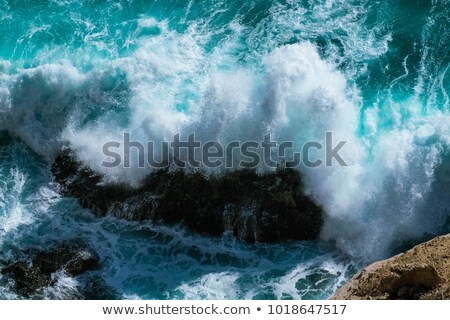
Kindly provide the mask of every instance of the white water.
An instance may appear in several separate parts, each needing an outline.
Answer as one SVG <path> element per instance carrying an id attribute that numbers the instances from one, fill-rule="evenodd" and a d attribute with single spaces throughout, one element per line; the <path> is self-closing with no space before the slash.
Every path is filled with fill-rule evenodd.
<path id="1" fill-rule="evenodd" d="M 447 152 L 450 141 L 449 101 L 446 86 L 448 66 L 441 69 L 432 48 L 446 45 L 434 42 L 436 19 L 428 19 L 418 43 L 425 48 L 418 63 L 411 65 L 414 54 L 404 57 L 400 74 L 383 87 L 370 88 L 371 77 L 388 78 L 394 65 L 385 64 L 382 75 L 369 74 L 373 60 L 382 59 L 388 52 L 396 33 L 381 22 L 369 29 L 364 23 L 369 10 L 365 3 L 338 0 L 320 2 L 311 10 L 296 3 L 274 5 L 267 16 L 252 27 L 235 18 L 221 29 L 210 28 L 215 16 L 223 12 L 219 3 L 211 16 L 188 22 L 185 31 L 175 31 L 167 20 L 142 16 L 119 25 L 129 33 L 121 48 L 104 38 L 114 33 L 106 27 L 100 31 L 88 20 L 71 16 L 69 20 L 88 29 L 83 39 L 85 46 L 73 47 L 55 44 L 41 48 L 30 63 L 23 57 L 14 61 L 0 60 L 0 128 L 19 138 L 26 146 L 16 141 L 2 149 L 2 177 L 6 177 L 0 184 L 0 238 L 20 242 L 20 234 L 52 212 L 60 216 L 63 234 L 70 238 L 74 233 L 67 225 L 78 223 L 101 249 L 110 248 L 104 258 L 110 263 L 105 276 L 126 296 L 136 296 L 130 288 L 145 280 L 147 289 L 153 285 L 152 280 L 139 278 L 140 269 L 135 272 L 125 253 L 130 247 L 139 252 L 142 242 L 126 239 L 134 244 L 117 251 L 112 248 L 120 244 L 121 229 L 136 228 L 115 221 L 87 219 L 75 204 L 59 198 L 48 171 L 48 162 L 34 164 L 36 156 L 24 150 L 29 147 L 50 162 L 61 145 L 69 143 L 82 161 L 112 180 L 122 180 L 136 186 L 150 169 L 106 169 L 101 167 L 103 143 L 113 140 L 121 141 L 123 132 L 131 132 L 133 141 L 167 141 L 177 133 L 184 135 L 194 132 L 200 141 L 260 140 L 267 131 L 278 141 L 293 140 L 299 149 L 307 141 L 323 142 L 326 131 L 333 131 L 334 141 L 347 140 L 341 154 L 349 166 L 339 167 L 299 168 L 305 178 L 307 190 L 326 210 L 326 219 L 321 239 L 334 241 L 343 252 L 367 262 L 388 256 L 406 241 L 415 241 L 448 231 L 449 157 Z M 185 281 L 178 279 L 160 290 L 167 295 L 210 298 L 232 298 L 255 295 L 254 289 L 235 285 L 240 271 L 210 269 Z M 301 264 L 269 285 L 278 298 L 287 293 L 296 298 L 301 294 L 291 284 L 308 275 L 307 264 Z M 33 26 L 15 44 L 29 43 L 31 52 L 33 37 L 47 32 L 46 26 Z M 341 270 L 338 278 L 345 274 L 345 263 L 336 267 L 322 266 L 335 257 L 322 257 L 313 263 L 317 270 Z M 327 40 L 334 27 L 337 44 L 324 48 L 312 43 L 320 36 Z M 70 288 L 77 285 L 62 277 L 60 288 Z M 376 99 L 368 102 L 365 98 L 367 89 L 374 90 Z M 205 242 L 191 235 L 179 241 Z M 178 239 L 170 230 L 158 230 L 161 234 Z M 159 269 L 164 261 L 153 271 L 162 278 L 168 275 Z M 212 38 L 224 34 L 223 39 L 211 47 Z M 223 287 L 217 284 L 217 277 L 224 278 Z M 290 45 L 292 37 L 303 39 Z M 228 255 L 242 254 L 240 248 Z M 77 213 L 74 219 L 68 213 L 72 210 Z M 181 264 L 193 260 L 188 256 Z M 404 82 L 417 72 L 412 81 Z M 61 232 L 56 222 L 52 227 Z"/>
<path id="2" fill-rule="evenodd" d="M 348 141 L 340 154 L 350 166 L 341 168 L 335 161 L 334 166 L 311 169 L 300 167 L 310 192 L 326 210 L 327 218 L 322 235 L 325 240 L 336 240 L 344 251 L 369 260 L 385 256 L 393 242 L 429 233 L 442 224 L 439 201 L 427 205 L 427 213 L 423 212 L 426 199 L 433 192 L 434 170 L 440 165 L 449 137 L 448 114 L 432 110 L 425 116 L 421 114 L 421 104 L 411 97 L 400 103 L 392 102 L 387 106 L 374 105 L 361 113 L 361 100 L 358 89 L 333 64 L 322 59 L 315 46 L 307 42 L 279 47 L 264 56 L 262 67 L 243 67 L 227 61 L 226 47 L 220 47 L 207 56 L 199 44 L 205 35 L 199 36 L 194 30 L 181 34 L 168 30 L 166 24 L 144 19 L 142 24 L 159 26 L 162 35 L 141 40 L 139 47 L 131 56 L 107 62 L 99 60 L 99 67 L 87 72 L 75 67 L 67 60 L 30 69 L 16 69 L 3 62 L 1 99 L 1 127 L 18 136 L 37 152 L 50 158 L 59 145 L 67 141 L 77 150 L 80 158 L 94 169 L 113 179 L 124 179 L 135 186 L 150 169 L 106 169 L 102 167 L 102 145 L 110 140 L 121 141 L 123 132 L 131 132 L 133 141 L 167 141 L 177 133 L 185 135 L 194 131 L 201 141 L 215 140 L 224 143 L 234 140 L 259 140 L 269 131 L 276 141 L 294 141 L 298 149 L 308 141 L 324 142 L 325 131 L 333 132 L 334 141 Z M 80 125 L 85 108 L 91 109 L 95 106 L 105 109 L 103 114 Z M 123 91 L 128 105 L 120 105 L 121 115 L 113 113 L 118 97 L 113 94 Z M 361 118 L 367 130 L 364 135 L 357 133 Z M 394 124 L 384 129 L 386 119 Z M 401 113 L 408 112 L 407 118 Z"/>

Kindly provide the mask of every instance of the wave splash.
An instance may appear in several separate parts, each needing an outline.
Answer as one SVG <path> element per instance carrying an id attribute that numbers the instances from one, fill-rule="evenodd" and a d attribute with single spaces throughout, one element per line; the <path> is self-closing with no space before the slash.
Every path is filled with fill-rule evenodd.
<path id="1" fill-rule="evenodd" d="M 194 132 L 201 141 L 214 140 L 222 142 L 257 139 L 270 131 L 278 141 L 293 140 L 299 146 L 308 141 L 323 141 L 325 131 L 332 131 L 337 139 L 347 141 L 343 156 L 349 167 L 299 168 L 305 178 L 309 193 L 326 209 L 327 217 L 322 233 L 322 239 L 335 241 L 343 252 L 368 261 L 386 257 L 408 243 L 449 231 L 448 192 L 450 125 L 449 116 L 448 35 L 439 31 L 449 27 L 447 1 L 412 4 L 394 4 L 389 1 L 376 7 L 368 1 L 335 1 L 317 4 L 270 3 L 265 1 L 239 6 L 234 1 L 219 1 L 210 9 L 193 2 L 186 6 L 171 7 L 155 4 L 149 7 L 133 2 L 118 2 L 113 13 L 109 8 L 110 18 L 71 14 L 66 25 L 68 31 L 59 40 L 45 19 L 61 19 L 70 4 L 84 11 L 83 1 L 53 2 L 53 16 L 41 8 L 44 18 L 21 26 L 24 36 L 11 33 L 1 50 L 0 71 L 0 129 L 18 137 L 41 156 L 51 160 L 62 144 L 70 143 L 84 162 L 113 181 L 122 180 L 136 186 L 151 169 L 123 169 L 107 170 L 101 167 L 103 143 L 113 140 L 120 141 L 124 131 L 133 132 L 133 139 L 143 142 L 168 140 L 176 133 L 187 134 Z M 5 202 L 13 207 L 2 207 L 5 232 L 16 229 L 15 221 L 29 222 L 34 218 L 22 213 L 20 202 Z M 9 17 L 21 17 L 26 13 L 19 7 L 0 4 L 0 17 L 6 17 L 1 38 L 7 36 Z M 3 174 L 13 181 L 21 180 L 20 172 L 14 170 Z M 212 276 L 200 279 L 196 285 L 200 287 L 213 282 Z M 414 27 L 406 18 L 409 11 L 418 15 Z M 225 274 L 232 286 L 235 274 Z M 168 11 L 174 12 L 175 19 L 167 20 Z M 187 295 L 196 293 L 181 286 Z"/>

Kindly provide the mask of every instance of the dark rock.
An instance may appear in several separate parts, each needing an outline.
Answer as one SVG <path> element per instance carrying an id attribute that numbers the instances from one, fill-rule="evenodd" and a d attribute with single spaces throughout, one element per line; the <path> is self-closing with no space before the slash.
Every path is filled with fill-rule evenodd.
<path id="1" fill-rule="evenodd" d="M 35 268 L 25 261 L 20 261 L 12 264 L 8 266 L 1 270 L 1 274 L 10 274 L 15 281 L 15 288 L 18 293 L 24 296 L 28 297 L 39 289 L 47 286 L 51 283 L 51 278 L 49 274 L 42 273 L 38 268 Z"/>
<path id="2" fill-rule="evenodd" d="M 141 221 L 149 219 L 155 219 L 155 210 L 157 203 L 157 199 L 152 193 L 145 192 L 140 195 L 131 196 L 123 202 L 114 202 L 111 206 L 109 210 L 110 214 L 120 219 L 124 219 L 132 221 Z"/>
<path id="3" fill-rule="evenodd" d="M 101 185 L 102 177 L 91 170 L 81 166 L 79 162 L 73 157 L 72 152 L 68 149 L 64 149 L 56 158 L 52 167 L 52 172 L 57 182 L 60 182 L 63 194 L 69 194 L 74 197 L 78 198 L 82 206 L 90 209 L 98 215 L 104 215 L 114 202 L 123 202 L 132 196 L 133 192 L 128 186 L 124 185 L 113 184 Z"/>
<path id="4" fill-rule="evenodd" d="M 64 244 L 49 250 L 31 250 L 28 259 L 15 262 L 8 265 L 0 271 L 2 274 L 11 276 L 15 282 L 15 288 L 18 293 L 26 297 L 35 293 L 40 289 L 52 285 L 53 281 L 52 275 L 57 272 L 62 271 L 71 276 L 76 276 L 91 270 L 96 270 L 99 266 L 99 259 L 96 253 L 89 248 L 74 244 Z"/>
<path id="5" fill-rule="evenodd" d="M 101 176 L 81 164 L 69 149 L 65 149 L 56 158 L 52 168 L 55 181 L 59 183 L 63 194 L 77 198 L 82 206 L 90 209 L 98 215 L 112 214 L 117 217 L 137 221 L 150 220 L 156 223 L 181 224 L 196 232 L 212 235 L 219 235 L 226 231 L 232 231 L 236 237 L 249 242 L 274 242 L 290 240 L 310 240 L 318 237 L 323 221 L 323 210 L 313 200 L 304 193 L 301 177 L 297 171 L 290 169 L 284 169 L 260 175 L 253 170 L 232 171 L 222 175 L 208 177 L 198 172 L 187 172 L 180 170 L 161 169 L 146 177 L 141 187 L 133 189 L 126 185 L 118 184 L 105 184 Z"/>

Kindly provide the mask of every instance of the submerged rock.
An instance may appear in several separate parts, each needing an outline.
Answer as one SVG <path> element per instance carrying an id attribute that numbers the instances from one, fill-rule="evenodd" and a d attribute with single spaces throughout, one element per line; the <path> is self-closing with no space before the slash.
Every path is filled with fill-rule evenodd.
<path id="1" fill-rule="evenodd" d="M 323 221 L 323 212 L 321 207 L 311 198 L 305 194 L 301 178 L 297 171 L 290 169 L 284 169 L 260 175 L 252 170 L 233 171 L 223 175 L 207 177 L 201 173 L 178 170 L 161 169 L 146 177 L 141 187 L 135 189 L 123 184 L 105 184 L 101 176 L 80 163 L 69 149 L 65 149 L 55 160 L 52 169 L 55 181 L 59 183 L 63 194 L 77 198 L 82 206 L 101 216 L 110 214 L 116 217 L 135 221 L 150 220 L 156 223 L 177 224 L 181 223 L 193 231 L 211 235 L 219 235 L 226 231 L 232 231 L 236 237 L 249 242 L 274 242 L 290 240 L 312 240 L 318 237 Z"/>
<path id="2" fill-rule="evenodd" d="M 122 299 L 121 295 L 119 294 L 112 288 L 100 277 L 94 277 L 88 281 L 83 287 L 80 291 L 80 296 L 85 300 L 118 300 Z"/>
<path id="3" fill-rule="evenodd" d="M 362 299 L 366 300 L 371 299 L 450 299 L 450 235 L 435 238 L 428 242 L 421 244 L 406 252 L 383 261 L 377 262 L 369 266 L 356 275 L 331 298 L 337 300 Z"/>
<path id="4" fill-rule="evenodd" d="M 30 297 L 40 289 L 53 285 L 55 281 L 54 275 L 60 271 L 67 275 L 72 277 L 77 276 L 90 270 L 96 270 L 99 266 L 99 259 L 96 253 L 89 248 L 73 244 L 64 244 L 52 249 L 46 250 L 32 250 L 28 253 L 29 257 L 26 259 L 11 263 L 1 270 L 1 274 L 10 276 L 14 281 L 17 293 L 26 297 Z"/>

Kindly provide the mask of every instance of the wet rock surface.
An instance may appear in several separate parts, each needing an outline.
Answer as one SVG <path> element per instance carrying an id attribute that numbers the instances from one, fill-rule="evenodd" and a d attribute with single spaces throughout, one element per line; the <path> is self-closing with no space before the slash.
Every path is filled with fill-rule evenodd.
<path id="1" fill-rule="evenodd" d="M 78 276 L 88 271 L 99 269 L 99 259 L 97 254 L 91 248 L 75 244 L 64 243 L 47 250 L 29 249 L 24 255 L 28 257 L 9 263 L 5 267 L 0 270 L 1 274 L 10 278 L 14 281 L 14 287 L 16 292 L 25 297 L 29 297 L 46 287 L 54 285 L 57 280 L 57 273 L 64 273 L 65 275 L 73 277 Z"/>
<path id="2" fill-rule="evenodd" d="M 261 175 L 252 170 L 244 170 L 229 172 L 221 176 L 207 177 L 201 173 L 162 169 L 153 173 L 146 177 L 141 187 L 135 189 L 123 184 L 105 184 L 101 176 L 81 164 L 69 149 L 65 149 L 58 155 L 51 169 L 56 181 L 61 185 L 61 194 L 77 198 L 82 206 L 91 210 L 100 217 L 111 213 L 114 217 L 137 221 L 150 220 L 156 223 L 173 224 L 182 224 L 193 231 L 210 235 L 219 235 L 226 231 L 231 231 L 237 238 L 250 242 L 276 242 L 290 240 L 312 240 L 318 237 L 323 221 L 323 210 L 314 200 L 305 194 L 301 178 L 297 171 L 290 169 L 284 169 Z"/>

